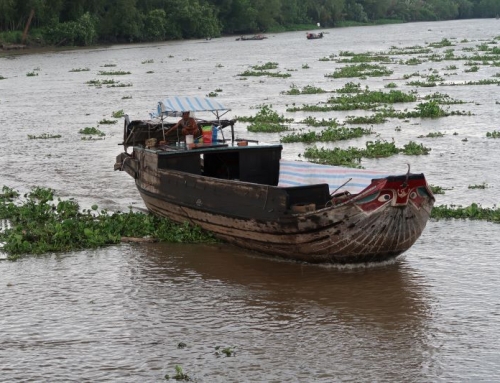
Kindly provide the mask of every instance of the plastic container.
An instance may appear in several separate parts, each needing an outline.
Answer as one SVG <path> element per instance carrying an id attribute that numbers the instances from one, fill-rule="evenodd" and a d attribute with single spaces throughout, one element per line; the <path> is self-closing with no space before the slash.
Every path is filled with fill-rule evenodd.
<path id="1" fill-rule="evenodd" d="M 212 127 L 210 126 L 203 126 L 202 129 L 203 143 L 212 143 Z"/>
<path id="2" fill-rule="evenodd" d="M 218 139 L 218 126 L 214 125 L 212 127 L 212 143 L 217 143 Z"/>

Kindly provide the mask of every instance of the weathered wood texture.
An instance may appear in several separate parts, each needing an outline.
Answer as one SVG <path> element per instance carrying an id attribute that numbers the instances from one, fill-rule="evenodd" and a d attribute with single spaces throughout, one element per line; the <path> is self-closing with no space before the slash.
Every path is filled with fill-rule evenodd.
<path id="1" fill-rule="evenodd" d="M 321 262 L 350 263 L 388 260 L 397 256 L 410 248 L 422 233 L 430 216 L 434 198 L 422 174 L 410 174 L 373 180 L 371 185 L 359 194 L 334 198 L 330 197 L 327 184 L 310 185 L 305 187 L 277 187 L 281 147 L 270 148 L 254 148 L 224 149 L 204 152 L 204 162 L 201 157 L 201 152 L 187 151 L 172 154 L 144 149 L 134 149 L 133 156 L 120 154 L 117 158 L 118 167 L 134 177 L 138 189 L 149 211 L 160 216 L 167 217 L 177 222 L 187 221 L 213 233 L 220 239 L 251 250 L 285 258 L 316 263 Z M 296 205 L 308 205 L 304 212 L 297 212 Z M 247 169 L 244 165 L 248 160 L 251 164 Z"/>

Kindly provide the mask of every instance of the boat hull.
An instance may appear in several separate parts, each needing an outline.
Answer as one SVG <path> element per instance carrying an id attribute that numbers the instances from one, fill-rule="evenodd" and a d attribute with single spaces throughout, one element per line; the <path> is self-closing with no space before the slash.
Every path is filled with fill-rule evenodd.
<path id="1" fill-rule="evenodd" d="M 353 205 L 335 209 L 327 208 L 321 212 L 294 214 L 275 220 L 265 221 L 219 214 L 166 201 L 163 197 L 138 189 L 148 210 L 154 214 L 180 222 L 187 221 L 213 233 L 219 239 L 250 250 L 294 260 L 316 263 L 341 263 L 380 262 L 395 258 L 410 248 L 421 235 L 429 216 L 429 212 L 412 206 L 394 209 L 386 209 L 382 212 L 366 215 Z"/>
<path id="2" fill-rule="evenodd" d="M 434 199 L 422 174 L 405 175 L 374 180 L 365 190 L 353 196 L 330 197 L 327 184 L 289 188 L 216 178 L 155 167 L 154 154 L 142 152 L 134 157 L 124 155 L 118 158 L 121 169 L 132 176 L 148 210 L 154 214 L 181 223 L 186 221 L 213 233 L 217 238 L 244 248 L 266 254 L 310 263 L 352 263 L 385 261 L 398 256 L 410 248 L 420 236 L 429 218 Z"/>

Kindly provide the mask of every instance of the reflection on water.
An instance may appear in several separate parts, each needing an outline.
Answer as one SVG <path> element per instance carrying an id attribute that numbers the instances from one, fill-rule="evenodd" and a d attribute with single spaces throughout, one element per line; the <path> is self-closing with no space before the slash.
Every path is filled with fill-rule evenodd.
<path id="1" fill-rule="evenodd" d="M 15 267 L 17 276 L 9 283 L 4 299 L 7 307 L 3 319 L 8 334 L 0 343 L 0 357 L 7 362 L 3 371 L 7 377 L 28 377 L 39 380 L 49 376 L 64 381 L 71 378 L 67 371 L 85 379 L 119 381 L 158 380 L 178 363 L 199 382 L 330 381 L 338 377 L 362 374 L 372 380 L 397 379 L 402 369 L 418 380 L 422 377 L 418 366 L 425 362 L 422 351 L 426 346 L 424 331 L 429 314 L 427 303 L 431 299 L 414 273 L 398 264 L 366 269 L 344 270 L 261 258 L 230 246 L 152 244 L 144 246 L 126 245 L 94 253 L 86 252 L 41 260 L 32 259 L 5 265 L 4 276 Z M 229 347 L 236 352 L 234 358 L 217 357 L 215 346 Z M 183 350 L 176 347 L 181 341 L 187 345 Z M 131 380 L 127 378 L 127 370 L 135 377 Z M 26 374 L 17 375 L 21 368 Z"/>
<path id="2" fill-rule="evenodd" d="M 285 315 L 295 310 L 299 306 L 305 311 L 313 309 L 318 313 L 322 310 L 329 311 L 333 308 L 339 313 L 327 316 L 329 322 L 349 323 L 363 317 L 363 322 L 384 328 L 405 327 L 408 320 L 422 319 L 426 311 L 420 296 L 424 287 L 418 278 L 409 279 L 408 272 L 399 263 L 368 268 L 339 269 L 334 266 L 316 266 L 269 259 L 246 252 L 230 246 L 220 246 L 198 245 L 190 247 L 189 253 L 184 253 L 181 246 L 175 269 L 168 268 L 172 258 L 172 245 L 156 244 L 148 246 L 146 253 L 148 262 L 154 262 L 156 266 L 147 268 L 148 274 L 158 272 L 157 278 L 173 273 L 176 277 L 185 276 L 190 282 L 194 278 L 201 280 L 203 284 L 217 283 L 231 286 L 232 291 L 228 296 L 241 292 L 247 300 L 246 304 L 272 306 L 280 311 L 276 314 Z"/>

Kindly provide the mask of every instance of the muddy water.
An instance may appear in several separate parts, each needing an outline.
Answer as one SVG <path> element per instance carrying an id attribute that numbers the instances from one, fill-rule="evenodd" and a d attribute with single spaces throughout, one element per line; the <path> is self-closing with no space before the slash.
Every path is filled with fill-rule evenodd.
<path id="1" fill-rule="evenodd" d="M 165 373 L 174 376 L 176 364 L 197 382 L 468 381 L 499 381 L 500 358 L 499 225 L 482 222 L 431 222 L 417 244 L 394 263 L 355 269 L 305 265 L 269 259 L 226 245 L 121 245 L 98 250 L 27 258 L 17 262 L 0 262 L 1 311 L 0 320 L 0 381 L 79 381 L 146 382 L 164 381 Z M 174 95 L 204 95 L 218 90 L 218 99 L 232 107 L 231 117 L 254 114 L 256 105 L 267 104 L 299 122 L 310 113 L 286 114 L 286 105 L 326 101 L 327 95 L 287 96 L 279 94 L 293 86 L 311 85 L 328 90 L 338 89 L 350 80 L 324 78 L 342 64 L 318 59 L 342 52 L 387 51 L 392 45 L 401 48 L 451 39 L 456 56 L 465 53 L 464 49 L 493 41 L 500 24 L 497 20 L 471 20 L 467 21 L 328 30 L 322 40 L 307 41 L 303 32 L 274 35 L 263 41 L 238 41 L 234 38 L 102 48 L 0 58 L 0 123 L 2 127 L 0 183 L 26 192 L 33 186 L 52 187 L 60 198 L 76 198 L 84 208 L 94 204 L 113 211 L 144 207 L 128 175 L 113 171 L 114 158 L 120 151 L 122 121 L 114 125 L 98 125 L 107 134 L 103 140 L 83 141 L 78 131 L 123 110 L 132 118 L 146 118 L 162 97 Z M 413 172 L 424 172 L 430 183 L 448 189 L 436 203 L 467 205 L 474 201 L 490 207 L 498 203 L 500 140 L 486 139 L 486 133 L 499 129 L 500 98 L 497 85 L 416 88 L 421 96 L 439 91 L 467 103 L 450 106 L 450 110 L 471 111 L 471 115 L 428 120 L 390 121 L 373 129 L 382 137 L 401 146 L 413 140 L 433 149 L 428 156 L 391 158 L 363 161 L 364 166 L 405 171 L 409 161 Z M 406 74 L 436 70 L 450 82 L 493 78 L 499 67 L 480 65 L 479 72 L 465 72 L 465 61 L 424 62 L 418 66 L 400 65 L 398 56 L 390 66 L 395 73 L 387 78 L 350 79 L 378 90 L 393 80 L 404 92 L 411 89 L 402 78 Z M 292 74 L 288 79 L 237 76 L 253 65 L 278 62 L 280 72 Z M 248 134 L 244 124 L 238 124 L 236 136 L 278 143 L 279 135 Z M 111 78 L 131 87 L 95 88 L 86 82 Z M 304 150 L 304 144 L 286 145 L 283 157 L 296 160 Z M 359 112 L 313 114 L 318 118 L 342 118 Z M 27 135 L 61 135 L 60 139 L 28 140 Z M 366 137 L 337 145 L 363 147 Z M 99 71 L 126 71 L 128 75 L 116 76 L 99 75 Z M 416 138 L 437 131 L 445 133 L 443 138 Z M 469 186 L 487 183 L 487 189 L 469 189 Z M 219 351 L 226 348 L 234 352 L 229 358 Z M 457 70 L 444 69 L 456 64 Z"/>

